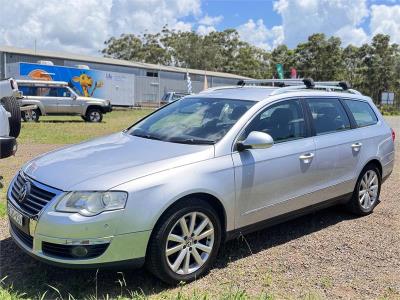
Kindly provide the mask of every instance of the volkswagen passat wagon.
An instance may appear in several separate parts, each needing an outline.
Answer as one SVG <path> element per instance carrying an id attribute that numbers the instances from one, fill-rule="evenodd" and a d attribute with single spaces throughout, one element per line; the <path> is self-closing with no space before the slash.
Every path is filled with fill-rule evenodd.
<path id="1" fill-rule="evenodd" d="M 12 180 L 8 193 L 8 211 L 12 238 L 25 252 L 42 261 L 68 267 L 137 266 L 145 265 L 159 278 L 169 283 L 192 280 L 202 275 L 212 266 L 221 243 L 238 235 L 320 208 L 343 202 L 357 215 L 370 214 L 379 201 L 381 185 L 392 171 L 394 160 L 394 135 L 371 100 L 356 91 L 313 84 L 284 87 L 242 86 L 221 88 L 185 97 L 154 112 L 124 131 L 51 152 L 34 159 L 26 164 Z"/>

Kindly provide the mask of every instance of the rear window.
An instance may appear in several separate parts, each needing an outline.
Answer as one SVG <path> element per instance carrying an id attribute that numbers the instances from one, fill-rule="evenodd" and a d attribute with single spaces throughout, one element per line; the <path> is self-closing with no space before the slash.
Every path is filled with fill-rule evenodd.
<path id="1" fill-rule="evenodd" d="M 314 125 L 317 135 L 335 132 L 350 129 L 350 122 L 344 109 L 342 105 L 338 99 L 305 99 L 311 111 Z"/>
<path id="2" fill-rule="evenodd" d="M 348 107 L 352 114 L 355 120 L 358 127 L 362 127 L 371 125 L 376 124 L 378 120 L 373 110 L 369 104 L 367 102 L 354 100 L 347 100 L 349 99 L 345 100 L 344 101 Z"/>
<path id="3" fill-rule="evenodd" d="M 19 90 L 23 92 L 23 95 L 28 96 L 32 96 L 53 97 L 71 97 L 71 93 L 70 92 L 67 88 L 63 87 L 59 87 L 35 86 L 23 86 L 19 85 Z"/>

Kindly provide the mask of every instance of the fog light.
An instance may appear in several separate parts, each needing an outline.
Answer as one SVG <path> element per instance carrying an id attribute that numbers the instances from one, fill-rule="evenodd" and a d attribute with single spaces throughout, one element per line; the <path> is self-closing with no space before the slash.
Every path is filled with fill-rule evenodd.
<path id="1" fill-rule="evenodd" d="M 71 254 L 76 257 L 81 258 L 87 256 L 88 253 L 88 249 L 86 247 L 82 246 L 75 246 L 77 247 L 73 247 L 71 251 Z"/>

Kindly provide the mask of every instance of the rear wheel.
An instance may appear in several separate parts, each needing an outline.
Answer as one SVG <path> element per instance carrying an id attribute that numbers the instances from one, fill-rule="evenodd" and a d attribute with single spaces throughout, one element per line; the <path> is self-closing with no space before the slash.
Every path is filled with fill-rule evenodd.
<path id="1" fill-rule="evenodd" d="M 88 110 L 86 114 L 86 121 L 89 122 L 101 122 L 103 118 L 103 115 L 100 109 L 96 108 L 92 108 Z"/>
<path id="2" fill-rule="evenodd" d="M 379 202 L 379 198 L 381 186 L 381 175 L 379 170 L 376 166 L 372 165 L 367 165 L 361 173 L 358 179 L 352 198 L 349 203 L 349 207 L 352 212 L 358 215 L 363 216 L 371 213 L 378 203 Z"/>
<path id="3" fill-rule="evenodd" d="M 10 131 L 9 135 L 16 138 L 19 136 L 21 128 L 21 116 L 20 105 L 18 101 L 15 97 L 3 97 L 0 102 L 3 107 L 12 115 L 9 119 Z"/>
<path id="4" fill-rule="evenodd" d="M 169 210 L 162 218 L 154 230 L 149 245 L 147 260 L 147 266 L 151 272 L 165 282 L 172 284 L 191 281 L 205 274 L 213 264 L 217 255 L 221 239 L 221 225 L 215 210 L 205 201 L 198 199 L 188 199 Z"/>
<path id="5" fill-rule="evenodd" d="M 35 109 L 30 111 L 25 111 L 21 112 L 22 116 L 22 119 L 26 122 L 39 122 L 40 115 L 40 111 L 39 109 Z"/>

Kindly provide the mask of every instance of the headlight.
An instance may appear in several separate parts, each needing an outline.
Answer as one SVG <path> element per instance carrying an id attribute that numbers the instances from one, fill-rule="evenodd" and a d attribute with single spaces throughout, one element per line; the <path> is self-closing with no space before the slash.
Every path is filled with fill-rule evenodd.
<path id="1" fill-rule="evenodd" d="M 125 207 L 126 202 L 128 195 L 126 192 L 107 191 L 109 192 L 70 192 L 63 196 L 63 197 L 59 202 L 56 207 L 56 211 L 65 212 L 76 212 L 84 216 L 93 216 L 98 214 L 104 211 L 108 211 L 122 209 Z"/>

